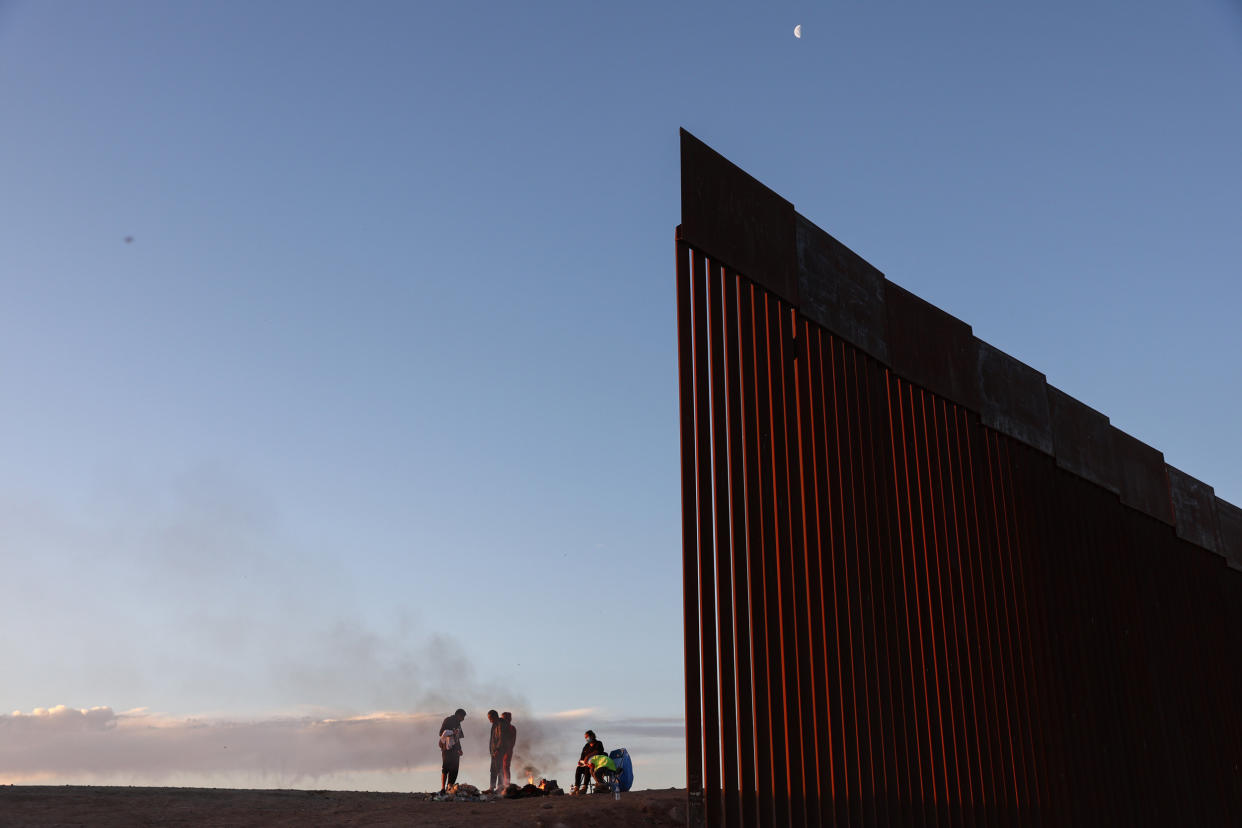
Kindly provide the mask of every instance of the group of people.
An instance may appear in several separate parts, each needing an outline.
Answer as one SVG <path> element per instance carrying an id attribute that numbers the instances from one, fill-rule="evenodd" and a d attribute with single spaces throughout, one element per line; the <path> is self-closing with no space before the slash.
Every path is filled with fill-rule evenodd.
<path id="1" fill-rule="evenodd" d="M 499 715 L 494 709 L 488 711 L 488 719 L 491 724 L 489 747 L 491 758 L 488 793 L 506 789 L 510 784 L 510 770 L 516 739 L 516 729 L 512 723 L 512 714 L 507 711 Z"/>
<path id="2" fill-rule="evenodd" d="M 512 714 L 507 711 L 501 714 L 493 709 L 486 714 L 491 725 L 489 743 L 491 761 L 488 794 L 509 787 L 511 763 L 517 738 L 516 728 L 512 723 Z M 440 794 L 445 793 L 449 785 L 456 784 L 463 752 L 462 745 L 464 734 L 461 725 L 467 714 L 464 709 L 459 708 L 442 722 L 440 729 L 439 744 L 442 755 L 442 774 Z"/>
<path id="3" fill-rule="evenodd" d="M 510 769 L 517 737 L 510 712 L 498 713 L 493 709 L 486 714 L 491 725 L 489 744 L 491 759 L 488 794 L 499 791 L 510 786 Z M 584 732 L 585 743 L 578 761 L 571 794 L 586 793 L 589 781 L 602 782 L 616 774 L 618 768 L 592 730 Z M 439 733 L 439 745 L 442 755 L 442 773 L 440 794 L 444 794 L 449 786 L 457 783 L 464 735 L 461 725 L 467 714 L 460 708 L 442 722 Z"/>

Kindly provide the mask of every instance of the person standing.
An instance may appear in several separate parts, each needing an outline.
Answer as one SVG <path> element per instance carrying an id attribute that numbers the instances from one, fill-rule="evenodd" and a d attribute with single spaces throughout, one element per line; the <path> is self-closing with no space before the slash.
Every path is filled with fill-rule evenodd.
<path id="1" fill-rule="evenodd" d="M 460 758 L 463 753 L 462 746 L 464 735 L 461 724 L 466 716 L 466 710 L 459 708 L 442 722 L 439 733 L 439 744 L 442 754 L 442 780 L 440 793 L 445 794 L 448 785 L 456 784 L 460 763 Z"/>
<path id="2" fill-rule="evenodd" d="M 501 768 L 504 788 L 508 787 L 510 783 L 510 770 L 516 742 L 516 729 L 512 722 L 512 713 L 507 711 L 502 714 L 503 730 L 501 744 Z"/>
<path id="3" fill-rule="evenodd" d="M 501 768 L 505 725 L 495 709 L 491 709 L 487 713 L 488 720 L 491 724 L 489 740 L 490 765 L 488 789 L 486 793 L 492 793 L 503 789 L 503 776 Z"/>

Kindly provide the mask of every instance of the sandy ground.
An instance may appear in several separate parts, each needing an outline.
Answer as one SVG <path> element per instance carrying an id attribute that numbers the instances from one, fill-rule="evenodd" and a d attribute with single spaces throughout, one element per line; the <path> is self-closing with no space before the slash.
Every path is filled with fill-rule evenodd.
<path id="1" fill-rule="evenodd" d="M 429 794 L 326 791 L 62 786 L 0 786 L 0 828 L 23 826 L 89 826 L 93 828 L 144 826 L 453 826 L 548 828 L 635 828 L 642 826 L 679 826 L 685 824 L 686 794 L 685 789 L 639 790 L 623 793 L 619 802 L 609 793 L 577 797 L 567 795 L 465 802 L 433 800 Z"/>

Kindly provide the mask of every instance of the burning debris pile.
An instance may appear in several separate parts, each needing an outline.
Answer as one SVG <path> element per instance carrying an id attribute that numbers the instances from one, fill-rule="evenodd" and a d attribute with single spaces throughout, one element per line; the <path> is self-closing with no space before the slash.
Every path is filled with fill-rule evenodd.
<path id="1" fill-rule="evenodd" d="M 481 791 L 475 786 L 464 783 L 449 785 L 444 793 L 431 795 L 431 799 L 436 801 L 482 802 L 493 801 L 500 798 L 513 799 L 554 795 L 562 795 L 566 793 L 559 786 L 556 780 L 540 779 L 536 784 L 533 779 L 523 786 L 512 784 L 502 791 Z"/>
<path id="2" fill-rule="evenodd" d="M 480 791 L 477 787 L 464 783 L 456 783 L 448 786 L 443 794 L 436 794 L 431 798 L 441 801 L 481 801 L 487 799 Z"/>
<path id="3" fill-rule="evenodd" d="M 526 786 L 520 786 L 512 784 L 505 788 L 502 794 L 504 798 L 511 799 L 551 795 L 563 795 L 564 791 L 559 787 L 556 780 L 540 779 L 537 784 L 530 780 Z"/>

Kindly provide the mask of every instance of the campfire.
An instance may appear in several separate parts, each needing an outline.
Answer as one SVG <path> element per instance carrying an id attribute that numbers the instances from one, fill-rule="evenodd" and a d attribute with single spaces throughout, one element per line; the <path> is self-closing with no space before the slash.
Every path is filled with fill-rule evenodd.
<path id="1" fill-rule="evenodd" d="M 503 797 L 508 798 L 523 798 L 535 796 L 556 795 L 561 795 L 565 792 L 559 787 L 556 779 L 539 779 L 536 784 L 533 776 L 528 776 L 528 782 L 524 787 L 513 784 L 504 790 Z"/>

